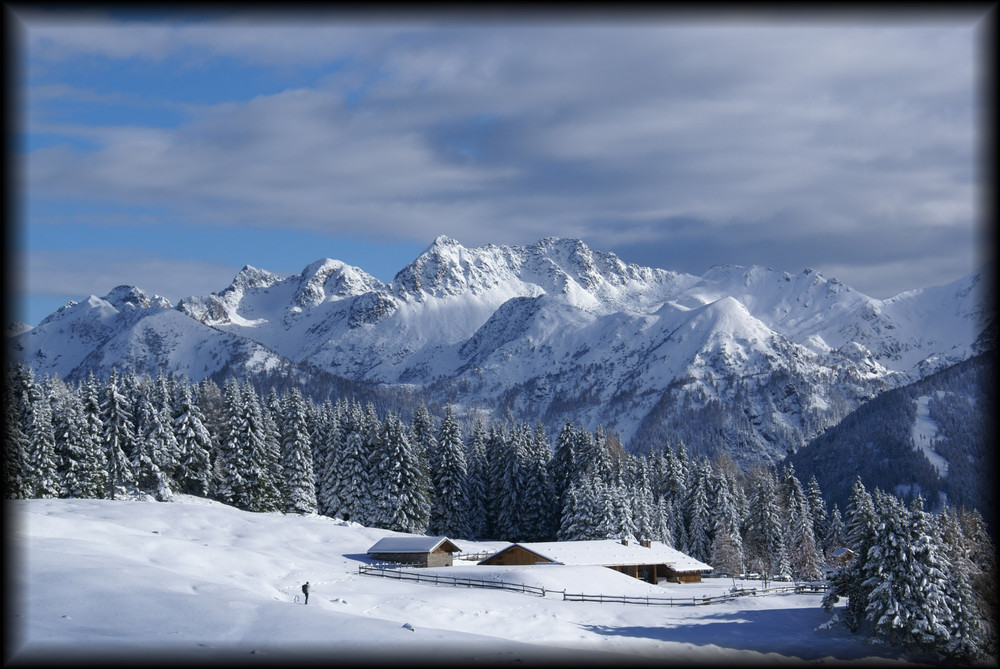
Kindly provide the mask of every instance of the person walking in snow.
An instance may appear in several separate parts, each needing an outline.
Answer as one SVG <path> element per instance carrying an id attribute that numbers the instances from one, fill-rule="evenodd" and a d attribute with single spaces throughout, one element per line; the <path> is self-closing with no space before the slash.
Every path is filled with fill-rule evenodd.
<path id="1" fill-rule="evenodd" d="M 308 603 L 310 589 L 310 585 L 308 581 L 301 586 L 302 591 L 304 595 L 306 606 Z"/>

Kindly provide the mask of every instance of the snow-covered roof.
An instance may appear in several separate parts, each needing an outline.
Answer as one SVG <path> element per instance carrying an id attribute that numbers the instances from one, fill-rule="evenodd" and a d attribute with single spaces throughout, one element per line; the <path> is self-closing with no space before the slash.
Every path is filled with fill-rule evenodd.
<path id="1" fill-rule="evenodd" d="M 397 537 L 384 537 L 367 550 L 368 554 L 391 553 L 414 553 L 433 552 L 439 548 L 449 552 L 461 552 L 460 548 L 446 537 L 420 536 L 401 536 Z"/>
<path id="2" fill-rule="evenodd" d="M 517 546 L 539 556 L 541 562 L 547 561 L 570 565 L 591 565 L 612 566 L 646 564 L 665 564 L 676 572 L 711 571 L 712 567 L 661 542 L 651 541 L 649 547 L 631 541 L 627 546 L 614 539 L 600 540 L 551 542 L 532 542 L 512 544 L 499 551 L 498 554 Z M 490 558 L 486 558 L 483 563 L 487 562 Z"/>

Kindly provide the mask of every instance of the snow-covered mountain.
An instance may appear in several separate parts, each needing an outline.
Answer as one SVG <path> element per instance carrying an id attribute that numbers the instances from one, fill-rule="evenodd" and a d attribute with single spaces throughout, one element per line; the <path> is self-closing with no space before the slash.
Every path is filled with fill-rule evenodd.
<path id="1" fill-rule="evenodd" d="M 500 418 L 541 419 L 557 430 L 567 418 L 589 427 L 602 426 L 638 448 L 682 441 L 694 452 L 730 451 L 738 461 L 779 460 L 878 392 L 907 383 L 984 350 L 994 325 L 987 283 L 978 272 L 946 286 L 913 290 L 887 300 L 874 299 L 809 269 L 795 275 L 763 267 L 715 266 L 701 277 L 624 263 L 613 254 L 590 249 L 582 241 L 550 238 L 529 246 L 486 246 L 470 249 L 441 236 L 388 284 L 338 260 L 321 259 L 288 278 L 248 266 L 222 292 L 182 300 L 176 307 L 129 286 L 60 309 L 30 331 L 10 338 L 16 351 L 37 371 L 74 379 L 120 367 L 181 372 L 196 380 L 216 373 L 253 373 L 283 365 L 317 369 L 350 379 L 415 386 L 432 400 L 485 409 Z"/>

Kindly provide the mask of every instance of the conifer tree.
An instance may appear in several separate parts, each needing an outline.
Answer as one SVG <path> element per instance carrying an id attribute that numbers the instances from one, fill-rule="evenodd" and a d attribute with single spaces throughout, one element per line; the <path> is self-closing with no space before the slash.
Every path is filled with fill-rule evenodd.
<path id="1" fill-rule="evenodd" d="M 977 568 L 969 556 L 969 547 L 957 514 L 951 507 L 945 506 L 935 518 L 936 526 L 935 536 L 938 540 L 939 549 L 950 567 L 948 575 L 943 584 L 953 615 L 947 640 L 937 648 L 939 655 L 964 663 L 983 662 L 994 656 L 995 642 L 991 646 L 990 639 L 991 635 L 990 624 L 995 617 L 985 604 L 985 600 L 976 592 L 975 579 Z"/>
<path id="2" fill-rule="evenodd" d="M 705 562 L 709 561 L 711 549 L 711 537 L 709 533 L 709 525 L 711 521 L 708 508 L 709 466 L 707 460 L 701 459 L 692 467 L 690 484 L 685 501 L 685 515 L 687 519 L 687 544 L 683 551 L 698 560 Z"/>
<path id="3" fill-rule="evenodd" d="M 564 507 L 564 496 L 569 487 L 576 479 L 579 474 L 579 469 L 577 450 L 578 435 L 576 429 L 567 417 L 557 439 L 553 455 L 549 462 L 549 478 L 551 482 L 556 502 L 559 508 Z"/>
<path id="4" fill-rule="evenodd" d="M 417 534 L 425 533 L 430 515 L 430 481 L 427 471 L 426 461 L 421 444 L 412 443 L 406 427 L 397 414 L 389 413 L 384 421 L 379 446 L 380 454 L 375 460 L 375 476 L 376 482 L 373 499 L 376 515 L 373 523 L 376 527 Z"/>
<path id="5" fill-rule="evenodd" d="M 826 548 L 826 558 L 829 563 L 833 553 L 847 545 L 846 530 L 838 505 L 834 504 L 826 526 L 826 532 L 823 539 L 823 544 Z"/>
<path id="6" fill-rule="evenodd" d="M 827 547 L 825 541 L 829 531 L 828 526 L 830 521 L 827 507 L 815 475 L 813 475 L 807 484 L 806 495 L 812 521 L 814 537 L 820 554 L 825 554 Z"/>
<path id="7" fill-rule="evenodd" d="M 235 379 L 230 379 L 225 382 L 223 393 L 224 407 L 223 411 L 227 424 L 226 430 L 215 460 L 216 466 L 215 497 L 225 503 L 247 510 L 253 510 L 255 506 L 252 489 L 251 456 L 250 439 L 261 439 L 258 434 L 251 432 L 247 419 L 248 408 L 239 386 Z"/>
<path id="8" fill-rule="evenodd" d="M 28 439 L 19 409 L 20 405 L 21 392 L 19 372 L 23 374 L 24 367 L 20 365 L 21 370 L 9 364 L 6 370 L 3 403 L 3 418 L 5 427 L 4 438 L 3 478 L 5 499 L 22 499 L 30 496 L 27 467 L 28 467 Z"/>
<path id="9" fill-rule="evenodd" d="M 281 407 L 281 455 L 286 492 L 285 511 L 292 513 L 315 513 L 317 509 L 316 491 L 311 440 L 304 399 L 299 388 L 292 388 L 286 394 Z"/>
<path id="10" fill-rule="evenodd" d="M 127 489 L 135 484 L 135 478 L 130 461 L 130 456 L 135 450 L 135 429 L 128 400 L 119 387 L 119 378 L 114 368 L 104 388 L 101 407 L 103 427 L 102 442 L 105 450 L 108 474 L 108 498 L 115 499 L 117 491 Z"/>
<path id="11" fill-rule="evenodd" d="M 549 462 L 551 458 L 551 449 L 545 427 L 539 422 L 532 433 L 526 424 L 521 429 L 524 446 L 524 464 L 521 483 L 523 512 L 522 517 L 523 535 L 525 539 L 537 541 L 547 540 L 554 536 L 553 491 L 549 476 Z"/>
<path id="12" fill-rule="evenodd" d="M 27 462 L 26 477 L 30 498 L 49 498 L 59 496 L 60 491 L 51 400 L 46 382 L 36 383 L 30 377 L 25 390 L 25 405 L 28 411 L 27 436 Z"/>
<path id="13" fill-rule="evenodd" d="M 766 578 L 782 573 L 782 559 L 787 560 L 783 539 L 783 531 L 776 494 L 777 486 L 770 472 L 762 471 L 755 478 L 753 490 L 749 500 L 748 515 L 746 519 L 743 542 L 746 561 L 749 567 Z"/>
<path id="14" fill-rule="evenodd" d="M 467 448 L 467 473 L 468 518 L 470 537 L 474 539 L 481 539 L 489 536 L 488 513 L 487 509 L 488 497 L 488 462 L 486 452 L 486 436 L 485 429 L 481 421 L 477 421 L 474 426 L 472 436 Z"/>
<path id="15" fill-rule="evenodd" d="M 435 492 L 428 529 L 431 534 L 455 537 L 465 537 L 469 535 L 469 526 L 467 518 L 468 504 L 467 488 L 468 484 L 468 467 L 465 455 L 465 447 L 460 430 L 449 404 L 446 409 L 435 440 L 436 444 L 433 457 L 434 464 L 431 471 L 432 486 Z"/>
<path id="16" fill-rule="evenodd" d="M 634 462 L 634 476 L 632 502 L 632 515 L 636 530 L 637 537 L 642 540 L 662 540 L 663 530 L 658 527 L 657 516 L 653 495 L 649 481 L 647 458 L 639 457 Z"/>
<path id="17" fill-rule="evenodd" d="M 288 494 L 282 459 L 282 433 L 278 423 L 282 411 L 281 402 L 273 385 L 269 390 L 266 400 L 260 403 L 259 410 L 262 429 L 264 449 L 262 455 L 264 459 L 263 476 L 261 491 L 261 510 L 278 511 L 285 509 Z M 255 393 L 247 380 L 245 392 Z"/>
<path id="18" fill-rule="evenodd" d="M 523 453 L 518 451 L 518 445 L 512 434 L 509 439 L 495 424 L 490 426 L 490 432 L 486 443 L 490 484 L 489 491 L 490 497 L 488 505 L 490 512 L 492 537 L 518 542 L 521 538 L 520 513 L 521 507 L 520 472 L 523 460 Z"/>
<path id="19" fill-rule="evenodd" d="M 563 496 L 563 501 L 560 526 L 557 535 L 557 541 L 574 541 L 583 539 L 587 537 L 587 530 L 582 521 L 581 498 L 582 493 L 574 482 L 571 481 Z"/>
<path id="20" fill-rule="evenodd" d="M 49 382 L 50 402 L 53 409 L 53 428 L 58 479 L 61 497 L 84 498 L 95 498 L 103 489 L 103 464 L 99 458 L 100 450 L 89 437 L 79 392 L 69 388 L 59 378 L 51 378 Z"/>
<path id="21" fill-rule="evenodd" d="M 154 494 L 159 501 L 169 500 L 173 493 L 172 473 L 179 467 L 179 450 L 170 417 L 166 406 L 157 407 L 154 402 L 157 398 L 155 393 L 145 390 L 137 399 L 137 415 L 141 417 L 137 422 L 137 431 L 136 448 L 132 458 L 132 464 L 140 490 Z"/>
<path id="22" fill-rule="evenodd" d="M 368 525 L 371 517 L 370 506 L 374 490 L 373 471 L 375 452 L 371 450 L 372 440 L 381 430 L 381 426 L 373 408 L 367 413 L 356 400 L 343 412 L 343 445 L 340 474 L 331 489 L 329 515 Z"/>
<path id="23" fill-rule="evenodd" d="M 314 469 L 317 482 L 316 486 L 317 508 L 318 513 L 328 516 L 335 516 L 341 507 L 342 476 L 345 471 L 344 452 L 348 421 L 349 404 L 345 401 L 337 401 L 323 420 L 326 424 L 325 429 L 313 433 L 313 440 L 321 439 L 321 442 L 313 441 Z"/>
<path id="24" fill-rule="evenodd" d="M 875 537 L 865 565 L 865 586 L 870 589 L 866 607 L 866 617 L 873 622 L 873 634 L 885 636 L 891 645 L 916 646 L 932 648 L 947 641 L 951 614 L 944 596 L 944 574 L 941 570 L 943 564 L 928 533 L 929 526 L 921 508 L 910 513 L 896 497 L 877 490 L 873 496 L 876 518 Z"/>
<path id="25" fill-rule="evenodd" d="M 202 497 L 208 496 L 211 483 L 211 465 L 210 456 L 212 449 L 211 437 L 207 428 L 200 407 L 194 399 L 190 385 L 185 382 L 179 385 L 175 397 L 175 406 L 172 418 L 172 427 L 177 445 L 179 461 L 175 476 L 175 481 L 179 492 Z"/>
<path id="26" fill-rule="evenodd" d="M 823 606 L 829 612 L 842 596 L 848 599 L 843 615 L 844 620 L 851 631 L 857 632 L 865 618 L 871 587 L 866 582 L 869 577 L 867 567 L 869 552 L 876 539 L 876 514 L 872 498 L 858 476 L 852 487 L 851 497 L 847 508 L 846 529 L 847 544 L 854 553 L 854 557 L 849 564 L 839 569 L 830 579 L 831 587 L 823 597 Z"/>
<path id="27" fill-rule="evenodd" d="M 743 564 L 744 560 L 742 542 L 738 528 L 729 524 L 721 515 L 716 521 L 715 531 L 710 550 L 710 557 L 708 561 L 717 572 L 737 577 L 744 572 Z"/>
<path id="28" fill-rule="evenodd" d="M 339 409 L 335 407 L 330 400 L 326 399 L 319 406 L 309 401 L 307 411 L 315 486 L 314 493 L 317 504 L 316 512 L 322 515 L 328 515 L 328 505 L 326 499 L 328 495 L 327 484 L 327 474 L 331 467 L 330 460 L 335 460 L 342 445 L 339 422 Z"/>

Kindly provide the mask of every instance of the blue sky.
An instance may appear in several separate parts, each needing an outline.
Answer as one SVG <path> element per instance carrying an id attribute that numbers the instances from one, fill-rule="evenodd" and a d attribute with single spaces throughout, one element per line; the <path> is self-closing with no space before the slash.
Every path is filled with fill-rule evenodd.
<path id="1" fill-rule="evenodd" d="M 340 258 L 387 282 L 442 233 L 466 245 L 532 243 L 545 236 L 573 237 L 634 263 L 699 274 L 717 263 L 760 264 L 791 272 L 810 267 L 874 297 L 954 281 L 990 260 L 982 226 L 980 145 L 982 17 L 976 11 L 875 16 L 757 15 L 717 20 L 695 14 L 639 13 L 566 20 L 540 15 L 327 13 L 201 14 L 129 12 L 46 13 L 14 5 L 20 36 L 17 63 L 20 216 L 13 254 L 14 318 L 33 325 L 60 305 L 128 283 L 173 300 L 223 290 L 244 264 L 291 275 L 321 257 Z"/>

